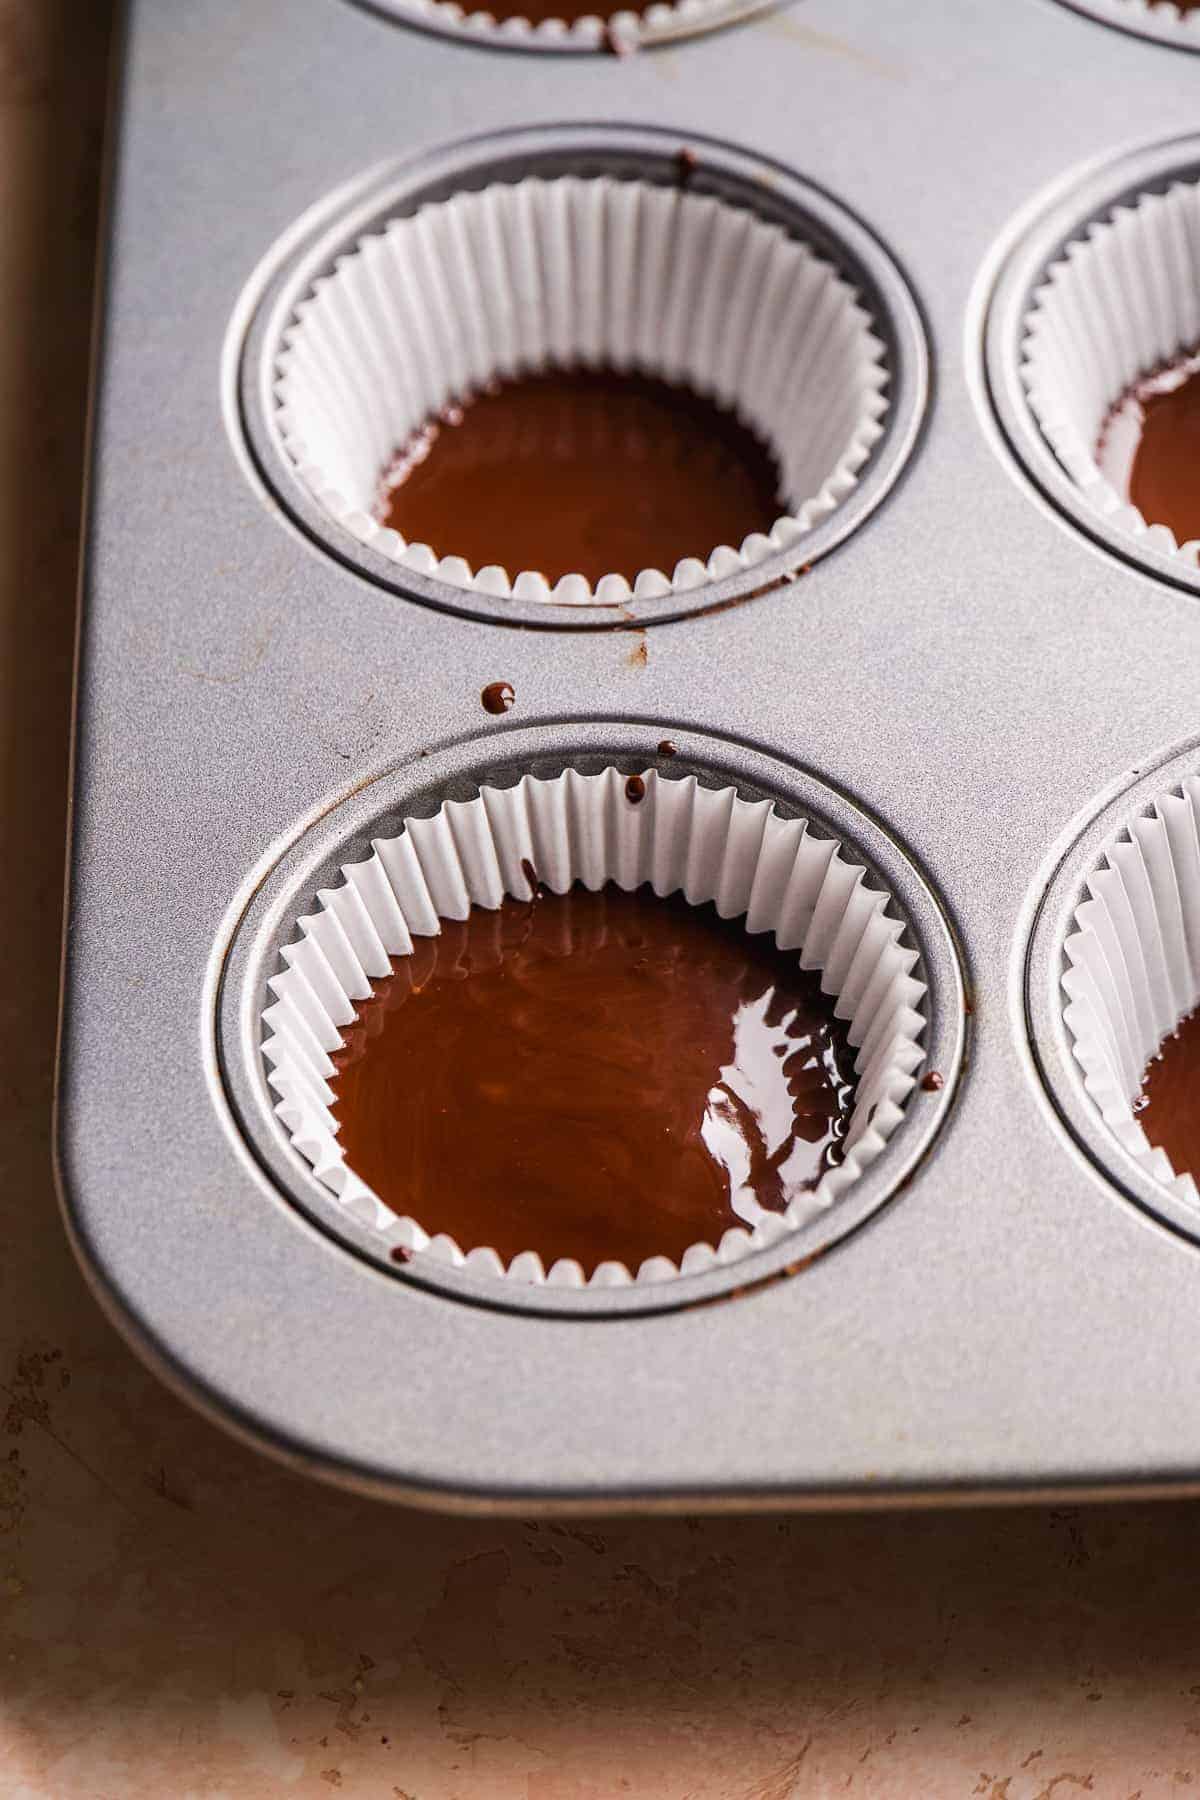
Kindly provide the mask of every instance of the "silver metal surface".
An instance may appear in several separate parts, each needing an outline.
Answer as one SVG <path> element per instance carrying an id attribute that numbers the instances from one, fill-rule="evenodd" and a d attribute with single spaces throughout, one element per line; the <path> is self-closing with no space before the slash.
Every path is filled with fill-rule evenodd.
<path id="1" fill-rule="evenodd" d="M 1026 976 L 1031 932 L 1048 884 L 1086 819 L 1198 731 L 1200 611 L 1190 593 L 1099 547 L 1028 476 L 998 423 L 984 370 L 985 319 L 1015 228 L 1128 146 L 1195 130 L 1193 59 L 1094 25 L 1055 0 L 807 1 L 734 30 L 633 58 L 505 56 L 406 29 L 338 0 L 194 0 L 186 9 L 133 0 L 117 153 L 83 601 L 59 1122 L 60 1171 L 70 1230 L 103 1301 L 155 1367 L 212 1414 L 288 1461 L 363 1488 L 441 1504 L 556 1506 L 843 1504 L 987 1494 L 1188 1489 L 1200 1484 L 1200 1392 L 1186 1355 L 1200 1298 L 1200 1255 L 1105 1176 L 1049 1096 L 1030 1047 Z M 494 762 L 509 731 L 545 731 L 560 753 L 606 730 L 684 737 L 697 764 L 719 763 L 729 743 L 812 778 L 882 825 L 945 903 L 971 1005 L 969 1057 L 942 1126 L 896 1201 L 803 1271 L 725 1303 L 624 1318 L 551 1318 L 478 1305 L 393 1276 L 329 1237 L 247 1140 L 229 1106 L 214 1032 L 223 949 L 236 918 L 259 905 L 265 934 L 277 870 L 329 845 L 318 827 L 368 791 L 457 743 Z M 722 138 L 824 190 L 883 240 L 918 300 L 933 359 L 932 397 L 919 443 L 887 500 L 802 580 L 745 603 L 628 632 L 512 629 L 402 599 L 323 551 L 273 496 L 244 445 L 236 377 L 266 258 L 277 268 L 394 160 L 434 156 L 469 132 L 597 121 Z M 496 678 L 513 682 L 515 711 L 490 722 L 478 694 Z"/>
<path id="2" fill-rule="evenodd" d="M 698 161 L 688 190 L 715 195 L 776 224 L 814 248 L 860 293 L 884 349 L 889 375 L 882 434 L 848 499 L 797 542 L 737 573 L 666 598 L 566 608 L 467 591 L 399 564 L 338 526 L 311 495 L 282 443 L 274 394 L 277 358 L 297 305 L 342 256 L 394 218 L 408 216 L 429 201 L 519 176 L 603 172 L 677 184 L 679 133 L 664 129 L 585 125 L 532 128 L 493 134 L 372 172 L 351 195 L 343 193 L 329 215 L 299 247 L 290 235 L 267 256 L 252 285 L 259 297 L 241 358 L 238 394 L 243 430 L 264 478 L 297 522 L 340 561 L 393 592 L 477 619 L 561 627 L 612 626 L 616 609 L 622 622 L 665 622 L 757 592 L 810 566 L 839 544 L 887 497 L 915 444 L 928 398 L 928 353 L 918 309 L 901 273 L 879 240 L 831 197 L 782 167 L 695 132 L 687 140 Z"/>

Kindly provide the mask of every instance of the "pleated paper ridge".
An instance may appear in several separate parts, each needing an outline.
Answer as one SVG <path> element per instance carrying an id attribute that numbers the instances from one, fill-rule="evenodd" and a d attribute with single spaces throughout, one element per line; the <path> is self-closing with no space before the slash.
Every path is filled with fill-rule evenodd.
<path id="1" fill-rule="evenodd" d="M 277 362 L 277 419 L 284 447 L 314 499 L 341 527 L 393 560 L 466 590 L 562 604 L 609 604 L 684 591 L 756 564 L 799 540 L 849 494 L 883 429 L 888 375 L 882 344 L 857 293 L 831 266 L 781 229 L 714 197 L 637 180 L 567 177 L 495 185 L 433 203 L 361 240 L 297 307 Z M 381 478 L 397 452 L 432 415 L 491 380 L 571 364 L 612 367 L 684 382 L 736 411 L 776 452 L 787 510 L 767 533 L 750 533 L 740 545 L 701 545 L 673 569 L 607 574 L 594 586 L 579 572 L 549 584 L 538 571 L 471 566 L 450 547 L 411 543 L 375 519 Z"/>
<path id="2" fill-rule="evenodd" d="M 1108 845 L 1086 883 L 1087 896 L 1076 909 L 1063 949 L 1068 966 L 1061 981 L 1068 1000 L 1063 1012 L 1086 1089 L 1115 1138 L 1152 1177 L 1195 1206 L 1200 1200 L 1192 1175 L 1176 1173 L 1164 1151 L 1151 1145 L 1134 1111 L 1148 1064 L 1200 997 L 1200 781 L 1189 776 L 1178 789 L 1155 799 L 1151 815 L 1137 818 Z"/>
<path id="3" fill-rule="evenodd" d="M 1152 24 L 1159 29 L 1166 27 L 1172 37 L 1182 44 L 1195 47 L 1200 41 L 1200 17 L 1195 13 L 1184 13 L 1170 0 L 1120 0 L 1119 11 L 1129 17 L 1128 29 L 1137 31 L 1139 23 Z"/>
<path id="4" fill-rule="evenodd" d="M 1137 380 L 1200 344 L 1200 184 L 1180 182 L 1162 194 L 1143 194 L 1131 205 L 1120 206 L 1068 245 L 1032 299 L 1022 349 L 1022 375 L 1031 409 L 1063 467 L 1096 512 L 1121 531 L 1160 554 L 1177 555 L 1189 566 L 1198 566 L 1200 540 L 1180 545 L 1170 527 L 1147 520 L 1129 498 L 1128 479 L 1135 444 L 1128 430 L 1118 430 L 1103 457 L 1097 450 L 1110 411 Z"/>
<path id="5" fill-rule="evenodd" d="M 534 1245 L 507 1265 L 488 1246 L 458 1246 L 436 1223 L 395 1215 L 345 1163 L 333 1114 L 333 1057 L 376 981 L 392 973 L 391 958 L 411 953 L 414 937 L 438 935 L 440 919 L 463 920 L 473 904 L 495 910 L 505 896 L 531 898 L 525 864 L 556 894 L 577 882 L 594 890 L 610 879 L 627 890 L 649 882 L 660 897 L 680 891 L 692 905 L 713 901 L 722 918 L 744 917 L 748 932 L 772 931 L 781 949 L 796 951 L 802 968 L 819 970 L 855 1052 L 856 1094 L 842 1161 L 780 1215 L 765 1213 L 753 1227 L 732 1227 L 717 1245 L 694 1243 L 679 1261 L 654 1256 L 634 1273 L 618 1262 L 602 1263 L 589 1277 L 594 1286 L 661 1280 L 726 1264 L 772 1242 L 829 1207 L 881 1153 L 901 1118 L 921 1061 L 927 987 L 913 972 L 918 953 L 903 942 L 904 923 L 836 841 L 816 835 L 805 820 L 783 820 L 768 801 L 746 802 L 731 789 L 705 789 L 694 777 L 666 778 L 647 770 L 642 802 L 627 799 L 625 775 L 611 767 L 595 775 L 569 770 L 553 780 L 525 776 L 512 788 L 485 787 L 468 802 L 447 801 L 433 819 L 408 819 L 397 835 L 375 839 L 366 860 L 346 866 L 281 954 L 284 968 L 271 979 L 262 1048 L 281 1126 L 318 1177 L 355 1219 L 379 1232 L 385 1243 L 498 1277 L 582 1287 L 589 1279 L 578 1263 L 562 1259 L 546 1270 Z"/>
<path id="6" fill-rule="evenodd" d="M 625 9 L 606 20 L 591 14 L 571 21 L 553 18 L 533 22 L 522 16 L 497 21 L 488 11 L 467 9 L 455 0 L 404 0 L 402 12 L 474 38 L 533 46 L 563 46 L 573 49 L 636 49 L 642 45 L 698 33 L 766 11 L 768 0 L 660 0 L 640 12 Z"/>

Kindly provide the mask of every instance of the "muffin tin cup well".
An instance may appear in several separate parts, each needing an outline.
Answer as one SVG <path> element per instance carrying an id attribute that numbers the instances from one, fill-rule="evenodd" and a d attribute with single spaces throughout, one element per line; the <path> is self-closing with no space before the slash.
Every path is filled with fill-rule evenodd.
<path id="1" fill-rule="evenodd" d="M 649 725 L 598 721 L 489 730 L 487 737 L 434 746 L 418 767 L 384 773 L 302 831 L 259 887 L 219 954 L 217 1054 L 238 1124 L 278 1185 L 312 1221 L 398 1279 L 503 1308 L 598 1317 L 653 1311 L 715 1299 L 795 1269 L 852 1232 L 893 1194 L 923 1157 L 954 1097 L 965 1032 L 961 969 L 942 908 L 917 869 L 884 828 L 819 778 L 749 747 L 660 719 Z M 536 1248 L 506 1269 L 485 1245 L 458 1246 L 439 1235 L 437 1219 L 401 1220 L 344 1168 L 330 1114 L 330 1059 L 372 983 L 413 935 L 437 932 L 439 917 L 464 917 L 471 898 L 494 908 L 505 893 L 529 897 L 525 860 L 547 888 L 651 883 L 762 931 L 777 929 L 804 968 L 819 968 L 857 1057 L 858 1100 L 846 1159 L 786 1218 L 749 1219 L 718 1245 L 696 1246 L 677 1268 L 661 1258 L 637 1271 L 609 1267 L 587 1282 L 578 1268 L 544 1268 Z M 635 772 L 645 780 L 645 798 L 634 804 L 625 783 Z M 653 752 L 667 734 L 675 754 Z M 926 1064 L 938 1078 L 920 1085 Z"/>
<path id="2" fill-rule="evenodd" d="M 1145 193 L 1089 227 L 1049 269 L 1029 311 L 1022 368 L 1030 405 L 1063 465 L 1092 507 L 1136 541 L 1145 537 L 1160 554 L 1176 555 L 1194 569 L 1200 557 L 1200 539 L 1179 544 L 1168 526 L 1145 518 L 1129 498 L 1130 471 L 1137 445 L 1137 425 L 1112 409 L 1138 379 L 1200 345 L 1200 182 L 1172 184 L 1164 193 Z"/>
<path id="3" fill-rule="evenodd" d="M 622 54 L 676 42 L 741 23 L 775 7 L 781 0 L 656 0 L 642 10 L 623 8 L 605 19 L 593 14 L 570 20 L 553 17 L 535 21 L 521 15 L 497 21 L 483 4 L 476 9 L 453 0 L 360 0 L 363 4 L 403 25 L 409 25 L 491 48 L 535 52 Z"/>
<path id="4" fill-rule="evenodd" d="M 832 267 L 782 230 L 710 194 L 601 175 L 501 182 L 429 205 L 358 241 L 298 306 L 278 357 L 276 392 L 281 439 L 301 478 L 333 523 L 400 563 L 465 590 L 571 606 L 667 598 L 801 545 L 805 534 L 848 495 L 882 432 L 887 376 L 882 346 L 856 293 Z M 612 570 L 593 584 L 581 573 L 565 573 L 551 585 L 539 570 L 468 565 L 455 543 L 409 542 L 376 518 L 383 474 L 400 449 L 442 412 L 499 379 L 573 367 L 632 371 L 685 385 L 735 411 L 775 453 L 784 506 L 769 531 L 748 533 L 737 545 L 700 542 L 672 568 Z"/>
<path id="5" fill-rule="evenodd" d="M 1042 902 L 1031 945 L 1027 993 L 1034 1051 L 1055 1102 L 1083 1145 L 1114 1182 L 1158 1217 L 1192 1237 L 1200 1238 L 1200 1193 L 1190 1172 L 1174 1170 L 1166 1153 L 1150 1144 L 1138 1118 L 1137 1104 L 1148 1065 L 1184 1018 L 1200 1004 L 1200 751 L 1193 745 L 1154 768 L 1096 814 L 1063 860 Z"/>
<path id="6" fill-rule="evenodd" d="M 1150 1144 L 1134 1110 L 1148 1064 L 1200 998 L 1200 777 L 1190 774 L 1173 790 L 1161 793 L 1108 844 L 1085 882 L 1087 896 L 1074 911 L 1071 931 L 1064 943 L 1064 1017 L 1086 1090 L 1113 1136 L 1136 1163 L 1200 1216 L 1200 1196 L 1191 1173 L 1174 1171 L 1166 1154 Z"/>
<path id="7" fill-rule="evenodd" d="M 702 788 L 694 775 L 669 780 L 651 767 L 630 794 L 627 777 L 611 765 L 591 775 L 571 769 L 545 780 L 525 775 L 512 787 L 484 785 L 471 801 L 447 801 L 432 818 L 405 818 L 399 832 L 375 838 L 368 859 L 343 867 L 338 885 L 324 889 L 281 955 L 286 968 L 271 978 L 262 1049 L 287 1137 L 346 1211 L 380 1234 L 387 1244 L 493 1279 L 572 1287 L 660 1282 L 736 1263 L 799 1229 L 828 1208 L 878 1158 L 899 1122 L 924 1056 L 926 983 L 913 973 L 918 957 L 886 892 L 867 884 L 866 871 L 835 839 L 817 835 L 803 819 L 782 819 L 767 800 L 742 800 L 733 787 Z M 574 1260 L 560 1259 L 547 1268 L 535 1242 L 505 1264 L 488 1245 L 459 1244 L 439 1229 L 438 1217 L 397 1217 L 347 1165 L 337 1137 L 332 1061 L 363 1002 L 419 937 L 436 936 L 444 919 L 465 919 L 472 907 L 496 909 L 506 895 L 532 901 L 531 871 L 554 894 L 579 884 L 596 891 L 610 881 L 628 891 L 648 883 L 660 897 L 679 892 L 694 906 L 712 901 L 722 918 L 744 918 L 747 933 L 771 932 L 782 950 L 796 951 L 800 968 L 818 970 L 855 1053 L 856 1090 L 842 1160 L 828 1170 L 815 1190 L 798 1194 L 782 1214 L 763 1209 L 748 1190 L 734 1197 L 733 1210 L 743 1220 L 714 1244 L 694 1243 L 677 1263 L 655 1254 L 635 1270 L 607 1260 L 589 1274 Z"/>
<path id="8" fill-rule="evenodd" d="M 1136 428 L 1112 412 L 1134 382 L 1200 345 L 1200 138 L 1192 136 L 1135 151 L 1064 189 L 1018 240 L 1003 266 L 988 311 L 985 351 L 989 387 L 1002 424 L 1033 478 L 1080 527 L 1125 559 L 1194 591 L 1200 591 L 1200 540 L 1180 544 L 1169 527 L 1144 518 L 1127 494 Z"/>
<path id="9" fill-rule="evenodd" d="M 919 315 L 901 276 L 869 233 L 818 189 L 713 140 L 638 127 L 538 127 L 492 135 L 368 178 L 356 203 L 337 197 L 331 222 L 266 260 L 249 293 L 259 297 L 241 359 L 241 415 L 253 455 L 289 511 L 333 555 L 384 586 L 448 610 L 514 623 L 610 624 L 628 612 L 662 621 L 782 583 L 841 540 L 887 495 L 916 439 L 928 391 L 928 357 Z M 381 478 L 400 447 L 449 401 L 500 377 L 567 365 L 602 367 L 678 380 L 737 412 L 777 456 L 787 508 L 771 528 L 731 545 L 699 544 L 671 570 L 614 571 L 594 584 L 572 573 L 550 586 L 537 571 L 470 566 L 449 547 L 408 544 L 376 521 Z"/>

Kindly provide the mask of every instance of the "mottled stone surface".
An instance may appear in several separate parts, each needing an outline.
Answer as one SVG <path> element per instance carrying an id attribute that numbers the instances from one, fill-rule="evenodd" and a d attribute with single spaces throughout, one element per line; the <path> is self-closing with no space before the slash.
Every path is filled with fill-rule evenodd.
<path id="1" fill-rule="evenodd" d="M 327 1800 L 331 1792 L 376 1800 L 774 1800 L 833 1795 L 999 1800 L 1143 1800 L 1200 1790 L 1200 1636 L 1196 1567 L 1200 1509 L 1190 1506 L 857 1518 L 558 1523 L 448 1521 L 390 1510 L 302 1483 L 230 1442 L 163 1391 L 116 1339 L 88 1297 L 60 1231 L 49 1171 L 49 1119 L 85 343 L 105 28 L 101 0 L 0 0 L 0 579 L 5 1061 L 0 1096 L 0 1794 L 7 1800 Z"/>

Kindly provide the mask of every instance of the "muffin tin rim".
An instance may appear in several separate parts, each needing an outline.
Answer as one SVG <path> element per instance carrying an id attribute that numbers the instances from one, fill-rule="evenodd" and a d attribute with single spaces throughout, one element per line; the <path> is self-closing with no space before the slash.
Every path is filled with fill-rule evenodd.
<path id="1" fill-rule="evenodd" d="M 1040 191 L 1009 226 L 997 251 L 998 270 L 986 302 L 981 348 L 984 385 L 992 416 L 999 427 L 1006 455 L 1014 459 L 1018 470 L 1066 522 L 1104 550 L 1141 574 L 1189 593 L 1200 594 L 1200 568 L 1190 568 L 1174 554 L 1160 551 L 1116 528 L 1091 505 L 1059 461 L 1030 406 L 1022 377 L 1022 347 L 1032 299 L 1052 264 L 1093 225 L 1140 196 L 1164 191 L 1176 182 L 1200 181 L 1200 131 L 1145 142 L 1116 155 L 1093 158 Z"/>
<path id="2" fill-rule="evenodd" d="M 781 1276 L 836 1246 L 896 1195 L 932 1148 L 954 1099 L 965 1056 L 967 1025 L 962 957 L 947 910 L 913 855 L 863 804 L 799 762 L 685 721 L 592 718 L 492 727 L 434 746 L 427 756 L 383 769 L 298 823 L 288 842 L 229 911 L 214 951 L 211 989 L 216 1001 L 207 1023 L 232 1126 L 296 1216 L 396 1280 L 497 1310 L 592 1320 L 653 1314 L 725 1298 Z M 335 870 L 358 854 L 385 819 L 392 824 L 472 790 L 477 782 L 605 762 L 632 770 L 656 767 L 668 776 L 692 775 L 776 801 L 840 841 L 889 892 L 921 959 L 917 967 L 927 984 L 926 1068 L 936 1068 L 945 1085 L 930 1093 L 917 1082 L 899 1125 L 878 1157 L 828 1211 L 770 1247 L 706 1273 L 620 1288 L 564 1288 L 501 1283 L 424 1258 L 399 1267 L 389 1261 L 377 1233 L 351 1219 L 290 1144 L 276 1117 L 261 1052 L 261 1015 L 268 976 L 278 968 L 280 947 L 294 936 L 297 919 Z M 667 734 L 678 745 L 675 758 L 659 758 L 654 747 Z"/>
<path id="3" fill-rule="evenodd" d="M 370 1474 L 392 1497 L 524 1506 L 861 1505 L 872 1501 L 1195 1484 L 1200 1447 L 1177 1338 L 1195 1303 L 1195 1248 L 1133 1207 L 1059 1129 L 1029 1056 L 1017 980 L 1034 903 L 1068 822 L 1152 747 L 1191 736 L 1197 659 L 1176 600 L 1120 561 L 1087 553 L 1005 456 L 984 450 L 978 425 L 997 430 L 979 383 L 952 379 L 959 358 L 978 364 L 978 327 L 965 345 L 961 302 L 981 303 L 998 231 L 1037 188 L 1119 133 L 1130 141 L 1193 131 L 1186 64 L 1036 0 L 949 22 L 935 0 L 921 0 L 901 25 L 860 0 L 845 10 L 846 47 L 890 50 L 898 82 L 763 25 L 693 44 L 683 86 L 663 87 L 657 58 L 501 64 L 421 33 L 389 31 L 323 0 L 266 0 L 264 29 L 226 0 L 198 0 L 186 23 L 134 0 L 112 231 L 114 283 L 97 383 L 97 472 L 83 621 L 75 854 L 60 1132 L 65 1196 L 96 1278 L 211 1411 L 343 1482 Z M 519 694 L 564 713 L 598 705 L 706 719 L 806 758 L 879 806 L 926 862 L 964 929 L 979 993 L 970 1073 L 935 1155 L 855 1246 L 739 1306 L 669 1313 L 622 1328 L 563 1330 L 401 1288 L 305 1226 L 262 1174 L 223 1108 L 201 1013 L 213 939 L 231 896 L 313 799 L 473 722 L 494 645 L 505 643 Z M 712 130 L 731 89 L 757 97 L 735 127 L 743 143 L 794 163 L 797 94 L 806 88 L 804 168 L 880 223 L 922 286 L 947 378 L 904 504 L 777 606 L 699 621 L 628 677 L 620 640 L 485 636 L 469 681 L 409 675 L 423 636 L 435 666 L 467 628 L 428 609 L 368 607 L 342 572 L 313 562 L 236 465 L 218 424 L 215 357 L 180 359 L 178 330 L 144 295 L 185 297 L 198 342 L 217 348 L 238 288 L 280 226 L 395 140 L 440 141 L 448 129 L 436 82 L 457 77 L 479 128 L 509 114 L 506 81 L 554 67 L 558 112 L 588 118 L 599 94 L 641 116 Z M 279 632 L 255 668 L 252 625 L 278 612 L 307 663 L 282 769 L 261 748 L 285 692 Z M 1077 619 L 1092 730 L 1062 737 L 1063 693 L 1035 646 L 1071 636 Z M 146 445 L 184 457 L 194 441 L 205 504 L 171 518 L 146 470 Z M 926 525 L 960 527 L 964 478 L 972 486 L 971 580 L 937 579 Z M 216 138 L 192 51 L 231 43 L 232 137 Z M 1014 107 L 1031 69 L 1065 50 L 1084 53 L 1068 106 Z M 235 813 L 236 853 L 199 831 L 194 746 L 212 753 L 212 789 Z M 846 96 L 886 105 L 889 155 L 843 140 Z M 129 1040 L 127 974 L 162 944 L 144 998 L 154 1049 Z M 909 178 L 902 146 L 929 144 L 928 83 L 948 100 L 937 116 L 938 185 Z M 1130 610 L 1139 603 L 1162 696 L 1126 680 Z M 159 778 L 129 810 L 129 726 L 162 748 Z M 344 737 L 365 651 L 387 663 L 392 686 Z M 130 828 L 139 848 L 172 846 L 151 884 L 130 881 Z M 1051 781 L 1028 721 L 1049 716 L 1062 757 Z M 365 101 L 345 107 L 346 51 L 366 56 Z M 318 638 L 333 620 L 348 630 L 319 686 Z M 880 620 L 894 643 L 885 671 L 862 666 Z M 942 706 L 934 668 L 946 656 L 965 704 Z M 179 683 L 180 656 L 237 684 Z M 983 667 L 994 671 L 998 719 L 975 707 Z M 179 1126 L 147 1162 L 165 1095 Z M 977 788 L 989 811 L 978 847 L 966 827 Z M 992 806 L 1010 763 L 1023 808 Z M 778 704 L 763 706 L 764 670 L 778 663 Z M 163 703 L 179 694 L 188 716 L 177 725 Z M 593 670 L 619 674 L 606 701 Z M 753 88 L 770 40 L 770 81 Z M 977 620 L 982 659 L 963 640 Z"/>
<path id="4" fill-rule="evenodd" d="M 1103 26 L 1120 31 L 1148 42 L 1187 52 L 1200 52 L 1200 29 L 1190 27 L 1182 16 L 1175 19 L 1135 14 L 1129 0 L 1055 0 L 1058 4 Z"/>
<path id="5" fill-rule="evenodd" d="M 527 34 L 505 33 L 501 22 L 485 28 L 468 26 L 469 9 L 464 8 L 464 17 L 457 20 L 409 9 L 408 0 L 346 0 L 350 4 L 392 26 L 421 31 L 449 41 L 499 51 L 538 55 L 548 52 L 559 55 L 582 56 L 632 54 L 672 47 L 740 25 L 786 6 L 790 0 L 733 0 L 738 10 L 726 10 L 717 15 L 652 35 L 631 37 L 629 51 L 616 52 L 604 32 L 597 42 L 578 42 L 568 21 L 562 37 L 539 34 L 536 24 Z"/>
<path id="6" fill-rule="evenodd" d="M 1077 817 L 1068 842 L 1045 885 L 1027 940 L 1023 979 L 1025 1025 L 1036 1072 L 1059 1123 L 1106 1181 L 1144 1212 L 1192 1243 L 1200 1244 L 1200 1210 L 1184 1201 L 1142 1167 L 1107 1126 L 1095 1102 L 1086 1091 L 1065 1015 L 1066 999 L 1061 980 L 1068 967 L 1064 941 L 1073 929 L 1076 909 L 1086 896 L 1085 881 L 1098 866 L 1104 850 L 1135 818 L 1149 814 L 1157 797 L 1173 791 L 1184 776 L 1200 773 L 1200 735 L 1173 747 L 1130 772 L 1114 794 L 1111 789 L 1090 806 L 1081 823 Z"/>
<path id="7" fill-rule="evenodd" d="M 241 464 L 246 457 L 273 511 L 305 539 L 311 550 L 387 595 L 485 623 L 558 630 L 611 628 L 667 623 L 755 597 L 800 580 L 808 567 L 849 538 L 880 506 L 906 472 L 919 445 L 931 394 L 931 351 L 918 299 L 888 245 L 850 207 L 797 171 L 720 138 L 658 126 L 598 123 L 520 126 L 454 140 L 417 154 L 385 161 L 324 198 L 276 238 L 251 276 L 234 312 L 225 362 L 226 412 Z M 275 358 L 296 304 L 334 261 L 384 222 L 461 188 L 512 178 L 514 171 L 564 173 L 582 165 L 601 173 L 604 165 L 664 173 L 683 147 L 703 153 L 696 186 L 703 192 L 706 172 L 745 194 L 758 190 L 765 215 L 789 218 L 805 227 L 801 235 L 862 293 L 875 330 L 885 343 L 888 405 L 881 436 L 850 495 L 803 537 L 760 563 L 662 600 L 632 598 L 623 604 L 570 606 L 471 593 L 397 563 L 340 528 L 308 492 L 282 443 L 273 397 Z"/>

